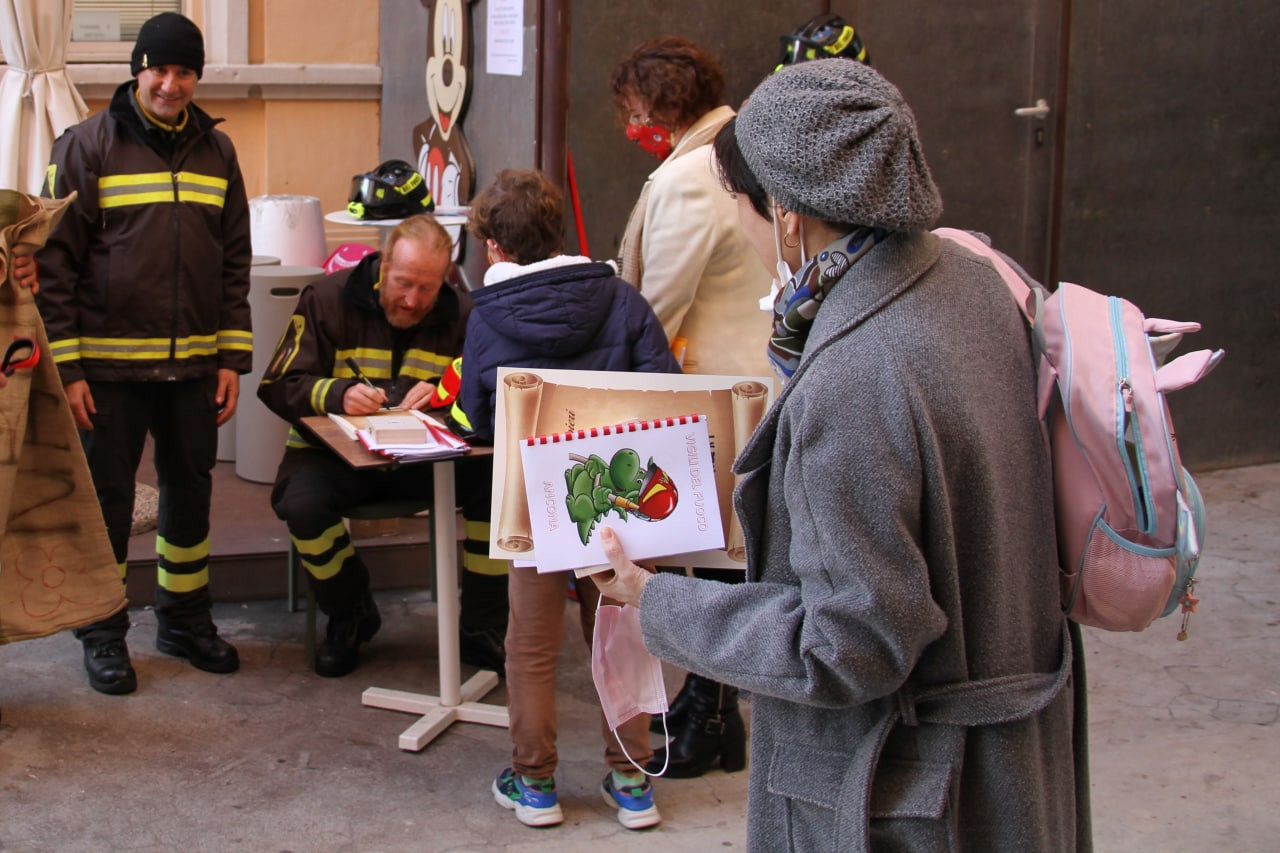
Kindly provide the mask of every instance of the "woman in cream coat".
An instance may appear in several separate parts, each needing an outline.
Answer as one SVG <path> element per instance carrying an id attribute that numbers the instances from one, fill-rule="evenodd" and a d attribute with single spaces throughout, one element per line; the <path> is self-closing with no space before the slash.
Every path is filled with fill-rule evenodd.
<path id="1" fill-rule="evenodd" d="M 629 218 L 621 247 L 621 277 L 636 285 L 657 315 L 685 373 L 769 376 L 763 345 L 770 327 L 769 314 L 760 308 L 760 299 L 768 294 L 770 277 L 743 234 L 733 199 L 720 183 L 710 142 L 735 113 L 721 102 L 725 82 L 717 59 L 692 43 L 674 36 L 641 43 L 613 69 L 610 88 L 629 137 L 662 162 L 650 175 Z M 745 767 L 745 727 L 738 709 L 737 689 L 691 674 L 672 705 L 668 720 L 672 738 L 667 776 L 698 777 L 717 762 L 728 772 Z M 731 582 L 741 580 L 741 572 L 697 571 Z M 663 767 L 666 755 L 661 750 L 648 765 L 652 771 Z"/>

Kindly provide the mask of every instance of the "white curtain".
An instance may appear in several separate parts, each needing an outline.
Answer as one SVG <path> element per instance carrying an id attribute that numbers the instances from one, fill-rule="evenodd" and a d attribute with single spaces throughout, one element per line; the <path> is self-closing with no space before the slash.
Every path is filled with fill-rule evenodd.
<path id="1" fill-rule="evenodd" d="M 66 74 L 65 60 L 70 33 L 73 0 L 0 0 L 0 42 L 8 68 L 0 82 L 0 188 L 9 188 L 32 194 L 40 193 L 53 141 L 67 128 L 86 117 L 88 109 Z"/>

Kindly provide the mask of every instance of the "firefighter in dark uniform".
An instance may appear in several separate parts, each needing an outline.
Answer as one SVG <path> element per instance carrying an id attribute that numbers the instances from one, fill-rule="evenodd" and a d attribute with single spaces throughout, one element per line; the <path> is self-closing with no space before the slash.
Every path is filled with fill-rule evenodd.
<path id="1" fill-rule="evenodd" d="M 134 500 L 135 477 L 148 433 L 153 436 L 159 486 L 157 624 L 157 648 L 207 671 L 227 674 L 239 668 L 237 650 L 219 636 L 211 617 L 209 515 L 218 426 L 235 414 L 240 375 L 251 370 L 252 342 L 248 296 L 251 257 L 250 222 L 243 180 L 232 143 L 191 100 L 204 66 L 203 38 L 195 24 L 179 14 L 163 13 L 142 24 L 132 55 L 133 80 L 119 86 L 106 110 L 67 130 L 54 145 L 43 192 L 54 199 L 79 194 L 38 257 L 41 285 L 37 299 L 70 406 L 79 428 L 116 559 L 124 579 Z M 125 610 L 76 633 L 83 643 L 90 684 L 102 693 L 123 694 L 137 689 L 125 639 L 129 618 Z"/>
<path id="2" fill-rule="evenodd" d="M 313 283 L 304 290 L 258 388 L 258 396 L 272 411 L 293 424 L 272 492 L 272 508 L 286 523 L 318 608 L 328 616 L 325 638 L 316 655 L 316 673 L 328 677 L 342 677 L 357 668 L 359 645 L 370 640 L 381 626 L 367 571 L 344 523 L 344 510 L 372 500 L 427 498 L 432 495 L 431 465 L 355 470 L 312 436 L 300 422 L 301 417 L 331 413 L 370 414 L 385 406 L 426 409 L 435 403 L 439 382 L 461 350 L 471 299 L 446 281 L 451 268 L 451 237 L 432 216 L 421 214 L 406 218 L 389 233 L 384 250 Z M 507 611 L 506 562 L 488 559 L 486 533 L 483 548 L 464 547 L 460 625 L 462 661 L 501 671 Z M 465 517 L 470 469 L 466 459 L 455 464 Z"/>

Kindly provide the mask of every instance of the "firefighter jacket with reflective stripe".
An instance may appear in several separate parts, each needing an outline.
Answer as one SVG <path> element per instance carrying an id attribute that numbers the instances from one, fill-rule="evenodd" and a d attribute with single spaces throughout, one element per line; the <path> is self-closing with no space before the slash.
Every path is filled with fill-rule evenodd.
<path id="1" fill-rule="evenodd" d="M 252 255 L 248 207 L 243 180 L 231 140 L 214 126 L 219 123 L 191 103 L 181 130 L 163 130 L 143 118 L 136 103 L 134 81 L 119 86 L 108 109 L 65 131 L 54 144 L 43 194 L 60 199 L 76 190 L 78 197 L 37 257 L 40 273 L 39 307 L 64 385 L 83 378 L 98 381 L 152 381 L 204 377 L 223 367 L 247 374 L 252 366 L 252 336 L 248 296 Z"/>
<path id="2" fill-rule="evenodd" d="M 264 373 L 257 395 L 273 412 L 295 425 L 289 437 L 289 446 L 306 446 L 306 431 L 297 429 L 300 417 L 343 412 L 343 394 L 363 376 L 387 393 L 389 405 L 396 405 L 418 381 L 436 382 L 461 351 L 472 300 L 447 282 L 441 289 L 434 306 L 419 324 L 398 330 L 388 322 L 379 300 L 381 255 L 377 252 L 362 259 L 356 266 L 328 275 L 310 284 L 303 293 Z"/>

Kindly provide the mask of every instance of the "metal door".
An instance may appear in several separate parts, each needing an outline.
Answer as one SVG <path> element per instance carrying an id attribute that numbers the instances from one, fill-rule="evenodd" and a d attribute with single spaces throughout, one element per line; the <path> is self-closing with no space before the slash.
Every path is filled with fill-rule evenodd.
<path id="1" fill-rule="evenodd" d="M 1222 346 L 1228 353 L 1220 368 L 1196 386 L 1169 396 L 1185 464 L 1191 467 L 1234 465 L 1280 459 L 1280 397 L 1276 378 L 1280 373 L 1280 288 L 1275 283 L 1280 264 L 1280 165 L 1280 111 L 1276 92 L 1280 74 L 1280 7 L 1270 0 L 1236 0 L 1232 3 L 1076 0 L 1072 4 L 1070 67 L 1058 277 L 1131 298 L 1149 315 L 1202 322 L 1204 330 L 1187 338 L 1181 349 Z"/>
<path id="2" fill-rule="evenodd" d="M 855 3 L 853 10 L 841 11 L 839 3 L 832 4 L 837 14 L 855 14 L 875 67 L 899 87 L 915 113 L 928 160 L 944 200 L 942 224 L 984 232 L 1035 276 L 1045 278 L 1048 272 L 1056 133 L 1062 10 L 1051 0 L 1011 3 L 1006 0 L 969 0 L 963 3 L 903 4 L 894 0 Z"/>

